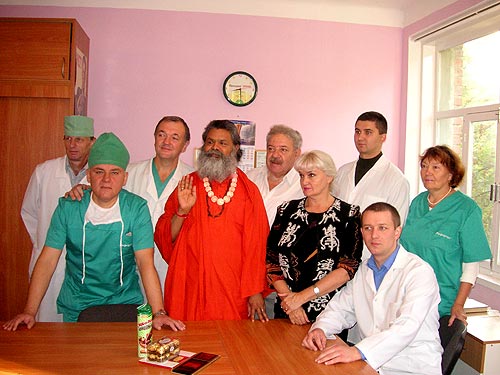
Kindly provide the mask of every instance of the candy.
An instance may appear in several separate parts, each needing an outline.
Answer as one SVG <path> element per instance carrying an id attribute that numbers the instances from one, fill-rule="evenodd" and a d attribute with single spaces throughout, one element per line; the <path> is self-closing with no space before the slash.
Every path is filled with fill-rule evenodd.
<path id="1" fill-rule="evenodd" d="M 172 339 L 168 337 L 163 337 L 157 341 L 150 344 L 147 348 L 147 356 L 148 360 L 152 361 L 161 362 L 175 358 L 179 354 L 180 350 L 180 341 L 177 339 Z"/>

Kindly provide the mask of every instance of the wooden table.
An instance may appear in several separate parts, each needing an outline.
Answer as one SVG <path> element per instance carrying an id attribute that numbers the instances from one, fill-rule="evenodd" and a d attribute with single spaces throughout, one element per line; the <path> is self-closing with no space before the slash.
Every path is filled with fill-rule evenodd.
<path id="1" fill-rule="evenodd" d="M 0 373 L 33 374 L 171 374 L 170 369 L 139 363 L 137 358 L 136 327 L 135 323 L 38 323 L 29 331 L 24 326 L 15 332 L 0 330 Z M 180 338 L 182 350 L 195 352 L 202 351 L 218 354 L 222 357 L 202 371 L 203 375 L 217 374 L 270 375 L 290 374 L 375 375 L 375 371 L 363 361 L 329 366 L 317 364 L 313 361 L 318 354 L 302 347 L 301 342 L 307 331 L 309 326 L 295 326 L 284 320 L 273 320 L 267 323 L 246 321 L 211 321 L 187 322 L 187 330 L 182 332 L 173 332 L 169 330 L 154 331 L 154 339 L 166 336 Z"/>

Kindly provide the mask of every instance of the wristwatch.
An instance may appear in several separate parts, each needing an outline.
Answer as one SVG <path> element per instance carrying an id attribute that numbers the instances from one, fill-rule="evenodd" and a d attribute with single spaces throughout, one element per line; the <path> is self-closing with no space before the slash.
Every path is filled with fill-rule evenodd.
<path id="1" fill-rule="evenodd" d="M 316 284 L 314 284 L 313 292 L 314 292 L 317 298 L 319 298 L 321 296 L 319 286 L 318 288 Z"/>
<path id="2" fill-rule="evenodd" d="M 153 318 L 158 317 L 156 316 L 167 315 L 167 312 L 163 309 L 162 309 L 158 311 L 153 314 Z"/>

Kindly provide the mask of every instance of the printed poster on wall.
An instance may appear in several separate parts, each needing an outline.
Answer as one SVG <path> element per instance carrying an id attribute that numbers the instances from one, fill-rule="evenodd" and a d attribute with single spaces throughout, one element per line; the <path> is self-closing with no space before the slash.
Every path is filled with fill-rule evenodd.
<path id="1" fill-rule="evenodd" d="M 75 94 L 74 111 L 75 115 L 87 116 L 87 86 L 88 82 L 87 78 L 88 72 L 88 59 L 78 47 L 76 50 L 76 71 L 75 90 Z"/>
<path id="2" fill-rule="evenodd" d="M 243 153 L 240 161 L 238 167 L 245 172 L 249 170 L 254 168 L 255 162 L 255 143 L 256 125 L 253 121 L 233 120 L 229 120 L 234 123 L 237 128 L 238 129 L 241 141 L 241 149 Z"/>

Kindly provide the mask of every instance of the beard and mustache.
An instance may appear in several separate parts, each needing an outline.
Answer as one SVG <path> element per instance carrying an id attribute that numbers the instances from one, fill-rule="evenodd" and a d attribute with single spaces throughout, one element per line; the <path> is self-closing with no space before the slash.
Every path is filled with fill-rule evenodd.
<path id="1" fill-rule="evenodd" d="M 236 171 L 238 163 L 236 156 L 237 150 L 233 150 L 230 155 L 225 155 L 221 152 L 217 150 L 213 150 L 205 151 L 201 148 L 198 158 L 198 163 L 197 161 L 198 168 L 197 172 L 201 178 L 207 177 L 210 180 L 214 180 L 221 182 L 227 178 Z"/>

